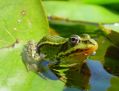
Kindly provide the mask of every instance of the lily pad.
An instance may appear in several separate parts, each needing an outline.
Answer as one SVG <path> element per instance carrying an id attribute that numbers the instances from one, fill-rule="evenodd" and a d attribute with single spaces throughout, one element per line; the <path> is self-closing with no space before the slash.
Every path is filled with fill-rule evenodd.
<path id="1" fill-rule="evenodd" d="M 119 0 L 79 0 L 81 1 L 77 0 L 68 0 L 70 1 L 74 1 L 72 2 L 76 1 L 80 3 L 81 2 L 85 3 L 98 4 L 108 4 L 119 3 Z"/>
<path id="2" fill-rule="evenodd" d="M 0 56 L 0 81 L 1 79 L 0 84 L 0 91 L 43 91 L 41 90 L 46 91 L 56 91 L 55 87 L 56 89 L 57 87 L 57 91 L 61 91 L 63 88 L 63 83 L 57 80 L 55 81 L 43 79 L 38 75 L 37 75 L 34 73 L 29 71 L 29 73 L 26 69 L 22 61 L 21 53 L 23 46 L 23 45 L 19 43 L 20 44 L 16 44 L 14 47 L 4 48 L 0 50 L 0 53 L 2 53 Z"/>
<path id="3" fill-rule="evenodd" d="M 86 21 L 90 22 L 105 23 L 109 23 L 118 22 L 119 20 L 119 15 L 115 14 L 111 12 L 105 8 L 100 6 L 87 4 L 81 4 L 74 2 L 58 1 L 44 1 L 43 3 L 47 12 L 47 15 L 50 16 L 58 17 L 63 18 L 67 20 Z"/>
<path id="4" fill-rule="evenodd" d="M 0 30 L 0 91 L 38 91 L 38 90 L 42 91 L 42 90 L 46 91 L 50 89 L 52 90 L 50 91 L 56 91 L 54 90 L 55 88 L 54 87 L 61 89 L 62 89 L 62 83 L 63 82 L 57 81 L 45 80 L 41 78 L 40 77 L 40 76 L 32 72 L 27 72 L 27 71 L 22 61 L 21 53 L 24 45 L 27 41 L 32 40 L 38 41 L 39 40 L 45 35 L 47 34 L 48 30 L 48 22 L 47 22 L 41 2 L 38 0 L 30 0 L 32 1 L 26 0 L 16 0 L 18 1 L 13 0 L 9 1 L 10 0 L 3 0 L 5 1 L 0 1 L 0 11 L 1 15 L 0 22 L 1 27 L 0 28 L 1 32 Z M 56 85 L 60 83 L 61 85 Z"/>
<path id="5" fill-rule="evenodd" d="M 18 1 L 12 0 L 3 0 L 5 1 L 0 1 L 1 5 L 0 3 L 0 18 L 0 31 L 0 48 L 6 46 L 8 46 L 16 41 L 16 40 L 21 41 L 25 41 L 33 39 L 38 40 L 44 35 L 46 34 L 46 30 L 48 30 L 48 25 L 45 14 L 40 1 L 38 0 L 30 0 L 32 1 L 26 0 L 16 0 Z"/>
<path id="6" fill-rule="evenodd" d="M 101 29 L 102 31 L 105 35 L 111 42 L 112 43 L 118 48 L 119 48 L 119 23 L 115 23 L 113 24 L 105 24 L 101 26 Z"/>

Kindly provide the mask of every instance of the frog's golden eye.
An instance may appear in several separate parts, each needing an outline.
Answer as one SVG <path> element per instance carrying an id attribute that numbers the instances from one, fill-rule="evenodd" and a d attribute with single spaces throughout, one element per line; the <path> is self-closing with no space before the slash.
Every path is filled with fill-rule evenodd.
<path id="1" fill-rule="evenodd" d="M 79 43 L 81 38 L 77 35 L 72 35 L 70 38 L 71 45 L 72 43 L 74 45 Z"/>

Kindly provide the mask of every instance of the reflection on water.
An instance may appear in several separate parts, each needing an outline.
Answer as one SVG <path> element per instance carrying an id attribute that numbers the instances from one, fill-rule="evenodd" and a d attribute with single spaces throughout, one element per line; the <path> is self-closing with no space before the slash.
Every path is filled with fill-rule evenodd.
<path id="1" fill-rule="evenodd" d="M 65 87 L 63 91 L 83 91 L 83 90 L 72 87 Z"/>
<path id="2" fill-rule="evenodd" d="M 113 76 L 104 70 L 103 66 L 102 65 L 99 61 L 89 60 L 87 60 L 87 63 L 86 63 L 89 68 L 91 76 L 88 76 L 91 78 L 89 78 L 89 83 L 88 82 L 88 81 L 86 81 L 84 82 L 90 85 L 88 86 L 90 86 L 89 89 L 85 89 L 83 90 L 79 89 L 81 90 L 74 88 L 70 88 L 68 87 L 63 90 L 66 91 L 107 91 L 107 90 L 110 86 L 110 81 Z M 81 86 L 80 83 L 80 81 L 76 80 L 78 81 L 77 84 L 79 81 L 79 88 Z M 84 77 L 85 79 L 85 74 Z M 82 80 L 84 79 L 79 79 Z M 74 85 L 76 84 L 71 84 Z"/>
<path id="3" fill-rule="evenodd" d="M 114 75 L 119 76 L 119 49 L 113 46 L 110 46 L 107 50 L 105 57 L 105 61 L 104 66 L 106 70 L 110 73 Z"/>
<path id="4" fill-rule="evenodd" d="M 62 91 L 107 91 L 107 88 L 108 90 L 111 86 L 111 79 L 116 77 L 110 74 L 103 68 L 102 64 L 98 61 L 91 60 L 87 60 L 87 61 L 82 67 L 81 71 L 76 70 L 74 71 L 73 72 L 71 68 L 70 70 L 65 72 L 67 78 L 67 82 L 65 83 L 64 90 Z M 45 62 L 41 65 L 45 65 L 43 66 L 46 67 L 47 70 L 44 73 L 43 71 L 43 75 L 50 79 L 55 80 L 59 80 L 57 76 L 49 69 L 47 65 L 48 63 L 49 62 Z"/>
<path id="5" fill-rule="evenodd" d="M 87 63 L 84 63 L 81 68 L 81 70 L 79 66 L 77 67 L 75 66 L 70 68 L 68 71 L 64 72 L 66 75 L 67 79 L 66 86 L 69 87 L 74 87 L 82 89 L 82 90 L 87 89 L 89 88 L 89 84 L 90 72 L 86 64 Z M 78 68 L 80 69 L 77 69 Z"/>
<path id="6" fill-rule="evenodd" d="M 53 80 L 58 80 L 58 77 L 50 70 L 48 66 L 49 62 L 50 61 L 45 61 L 41 62 L 41 63 L 40 67 L 42 64 L 42 69 L 43 67 L 44 71 L 42 71 L 42 76 L 40 73 L 39 76 L 41 76 L 43 79 L 45 76 L 46 80 L 47 78 Z"/>
<path id="7" fill-rule="evenodd" d="M 88 59 L 87 64 L 91 72 L 90 83 L 90 87 L 91 85 L 90 91 L 107 91 L 107 90 L 110 86 L 110 81 L 112 77 L 112 75 L 105 71 L 102 65 L 99 61 L 95 61 L 89 60 Z"/>

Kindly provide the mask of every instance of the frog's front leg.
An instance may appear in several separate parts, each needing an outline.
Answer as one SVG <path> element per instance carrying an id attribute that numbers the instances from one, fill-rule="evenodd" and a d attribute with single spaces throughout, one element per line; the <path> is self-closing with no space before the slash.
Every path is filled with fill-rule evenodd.
<path id="1" fill-rule="evenodd" d="M 40 54 L 40 56 L 37 52 L 37 50 L 36 43 L 33 41 L 29 41 L 24 47 L 22 53 L 22 60 L 25 65 L 25 66 L 27 70 L 28 71 L 32 71 L 42 76 L 42 75 L 41 71 L 45 68 L 42 68 L 42 66 L 40 66 L 45 56 L 44 54 Z"/>

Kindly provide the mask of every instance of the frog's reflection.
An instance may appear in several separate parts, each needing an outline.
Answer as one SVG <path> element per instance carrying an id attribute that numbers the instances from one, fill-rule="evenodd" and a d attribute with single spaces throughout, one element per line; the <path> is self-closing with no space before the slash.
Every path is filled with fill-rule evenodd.
<path id="1" fill-rule="evenodd" d="M 98 61 L 91 60 L 87 60 L 87 62 L 83 64 L 80 70 L 76 69 L 75 68 L 75 67 L 70 68 L 67 72 L 66 70 L 65 72 L 67 79 L 67 80 L 64 87 L 65 87 L 63 91 L 88 91 L 86 90 L 93 91 L 107 91 L 107 89 L 111 86 L 110 81 L 114 76 L 110 74 L 104 69 L 102 64 Z M 61 79 L 56 75 L 58 74 L 49 69 L 47 65 L 48 65 L 48 62 L 43 62 L 44 67 L 46 67 L 47 71 L 43 72 L 43 75 L 48 78 L 53 80 L 57 80 Z"/>
<path id="2" fill-rule="evenodd" d="M 87 65 L 86 70 L 88 66 L 89 69 L 90 71 L 89 79 L 86 80 L 88 81 L 84 80 L 87 82 L 81 84 L 86 84 L 85 85 L 85 89 L 81 89 L 81 87 L 82 86 L 84 85 L 81 85 L 80 86 L 80 82 L 78 86 L 77 84 L 76 86 L 80 87 L 80 89 L 81 90 L 77 90 L 76 87 L 75 88 L 71 88 L 71 90 L 69 90 L 69 87 L 65 88 L 65 90 L 63 91 L 107 91 L 111 85 L 110 81 L 111 81 L 112 78 L 114 78 L 116 77 L 110 74 L 104 69 L 102 64 L 98 61 L 91 60 L 87 60 L 86 65 Z M 74 80 L 78 82 L 77 83 L 80 81 L 78 80 Z M 86 74 L 85 75 L 87 75 L 87 71 Z M 85 79 L 85 76 L 84 75 L 82 77 L 84 76 Z M 83 80 L 83 79 L 79 79 L 82 80 Z M 71 84 L 74 85 L 76 84 Z"/>
<path id="3" fill-rule="evenodd" d="M 69 68 L 68 70 L 64 71 L 65 77 L 66 78 L 67 78 L 65 83 L 65 87 L 72 88 L 76 88 L 84 90 L 84 89 L 88 89 L 89 88 L 89 84 L 90 72 L 88 67 L 86 63 L 85 63 L 81 66 L 83 67 L 79 67 L 79 65 L 75 65 L 75 66 Z M 57 74 L 57 72 L 51 69 L 50 70 L 48 66 L 49 62 L 47 61 L 43 61 L 42 65 L 44 65 L 42 66 L 46 68 L 44 69 L 48 69 L 41 73 L 44 75 L 44 76 L 50 79 L 55 80 L 59 80 L 60 78 L 61 81 L 65 81 L 64 80 L 61 75 Z M 58 69 L 58 67 L 54 67 L 56 68 L 52 68 L 54 69 Z"/>
<path id="4" fill-rule="evenodd" d="M 87 63 L 84 63 L 81 68 L 81 70 L 80 67 L 76 67 L 77 66 L 72 67 L 67 71 L 65 72 L 67 79 L 66 86 L 71 87 L 73 86 L 77 88 L 84 89 L 88 89 L 89 85 L 90 72 L 86 64 Z M 78 69 L 76 68 L 80 68 Z"/>

